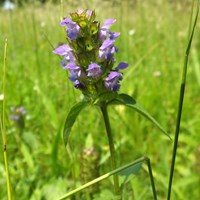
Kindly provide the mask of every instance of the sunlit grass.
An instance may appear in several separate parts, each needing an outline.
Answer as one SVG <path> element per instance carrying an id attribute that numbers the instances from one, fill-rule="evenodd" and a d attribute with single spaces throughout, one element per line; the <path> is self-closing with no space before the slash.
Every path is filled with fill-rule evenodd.
<path id="1" fill-rule="evenodd" d="M 80 159 L 80 153 L 86 138 L 89 133 L 93 134 L 94 144 L 101 153 L 101 157 L 106 159 L 101 166 L 100 174 L 108 172 L 109 166 L 107 157 L 108 147 L 100 113 L 96 110 L 89 109 L 82 113 L 72 131 L 70 142 L 70 148 L 66 151 L 62 138 L 62 127 L 66 116 L 71 106 L 81 97 L 79 92 L 74 89 L 72 84 L 68 81 L 67 76 L 59 65 L 59 58 L 52 54 L 52 48 L 48 41 L 56 47 L 57 41 L 65 42 L 63 29 L 59 26 L 60 14 L 60 5 L 47 4 L 46 6 L 36 6 L 30 5 L 24 8 L 20 8 L 12 12 L 0 11 L 0 28 L 0 58 L 3 62 L 3 53 L 4 39 L 8 38 L 7 69 L 7 105 L 6 110 L 8 122 L 7 129 L 9 145 L 8 156 L 13 195 L 18 199 L 41 199 L 42 195 L 46 199 L 54 199 L 73 189 L 79 185 Z M 94 1 L 92 7 L 96 9 L 97 17 L 101 20 L 108 18 L 116 18 L 117 22 L 111 29 L 122 33 L 117 43 L 120 51 L 117 59 L 126 61 L 131 65 L 124 73 L 124 79 L 122 83 L 121 91 L 134 97 L 162 124 L 171 135 L 174 133 L 180 81 L 187 35 L 189 16 L 189 6 L 181 3 L 171 4 L 163 0 L 157 3 L 150 1 L 141 1 L 136 4 L 120 1 L 113 6 L 107 1 L 100 5 Z M 159 199 L 164 199 L 166 196 L 172 149 L 172 143 L 146 120 L 142 118 L 132 111 L 118 107 L 109 111 L 115 140 L 117 145 L 118 166 L 128 163 L 143 155 L 149 156 L 152 162 Z M 198 189 L 199 185 L 198 169 L 196 165 L 199 159 L 195 153 L 200 143 L 200 125 L 199 112 L 200 108 L 199 61 L 200 44 L 198 39 L 200 23 L 198 23 L 188 70 L 188 74 L 183 115 L 181 126 L 180 146 L 179 146 L 172 199 L 199 199 Z M 144 169 L 131 183 L 136 199 L 147 199 L 151 197 L 149 178 Z M 23 105 L 27 111 L 24 130 L 22 134 L 9 118 L 10 106 L 16 106 Z M 6 199 L 5 175 L 3 157 L 0 155 L 0 199 Z M 63 7 L 65 15 L 82 5 L 69 6 L 64 2 Z M 104 188 L 110 185 L 108 180 Z M 0 88 L 0 94 L 4 93 Z M 1 63 L 0 72 L 3 66 Z"/>

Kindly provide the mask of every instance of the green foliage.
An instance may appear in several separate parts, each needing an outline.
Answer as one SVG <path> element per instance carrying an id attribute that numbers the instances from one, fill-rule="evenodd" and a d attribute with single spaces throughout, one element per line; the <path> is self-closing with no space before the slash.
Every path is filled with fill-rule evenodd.
<path id="1" fill-rule="evenodd" d="M 74 106 L 71 109 L 68 115 L 67 116 L 64 127 L 63 136 L 65 145 L 67 145 L 69 137 L 69 135 L 71 131 L 71 129 L 75 121 L 82 109 L 88 105 L 88 102 L 83 101 L 83 102 L 78 103 Z"/>
<path id="2" fill-rule="evenodd" d="M 65 74 L 59 64 L 59 58 L 52 54 L 52 48 L 49 42 L 55 47 L 61 42 L 65 42 L 64 31 L 59 26 L 60 16 L 66 16 L 78 7 L 86 7 L 83 1 L 77 1 L 78 6 L 74 6 L 75 1 L 63 1 L 64 15 L 60 9 L 60 5 L 51 5 L 50 2 L 44 6 L 36 6 L 28 5 L 10 12 L 0 11 L 0 46 L 4 47 L 4 39 L 8 38 L 7 69 L 7 87 L 6 112 L 8 152 L 8 162 L 10 171 L 12 192 L 16 199 L 25 200 L 29 199 L 34 200 L 51 198 L 50 196 L 57 198 L 61 195 L 72 190 L 80 185 L 80 160 L 79 156 L 88 134 L 92 134 L 95 145 L 104 161 L 100 165 L 100 174 L 108 173 L 109 169 L 109 156 L 106 138 L 102 129 L 103 125 L 100 114 L 97 110 L 86 107 L 81 113 L 73 127 L 73 131 L 66 149 L 63 143 L 62 133 L 63 121 L 75 102 L 81 101 L 82 97 L 68 81 Z M 116 18 L 118 22 L 113 26 L 113 30 L 122 32 L 117 45 L 120 51 L 116 60 L 125 60 L 131 65 L 124 73 L 124 78 L 122 82 L 121 92 L 126 93 L 138 100 L 165 129 L 173 137 L 174 132 L 180 80 L 181 67 L 184 59 L 190 9 L 189 1 L 169 1 L 163 0 L 157 1 L 149 0 L 147 1 L 117 1 L 111 5 L 112 1 L 87 1 L 87 8 L 95 9 L 96 13 L 101 20 L 108 18 Z M 118 167 L 146 154 L 150 157 L 158 193 L 158 199 L 166 198 L 169 170 L 169 165 L 171 161 L 172 142 L 158 131 L 156 127 L 124 105 L 109 106 L 109 112 L 115 144 L 117 148 L 117 161 Z M 185 101 L 183 107 L 182 122 L 180 128 L 181 133 L 175 174 L 172 193 L 172 199 L 199 199 L 199 160 L 200 122 L 199 113 L 200 107 L 199 86 L 199 73 L 200 43 L 198 36 L 200 32 L 198 27 L 195 33 L 189 63 Z M 152 193 L 150 189 L 149 177 L 144 167 L 139 174 L 130 180 L 124 187 L 128 197 L 127 200 L 138 199 L 146 200 L 152 198 Z M 9 119 L 10 111 L 10 106 L 18 106 L 23 105 L 27 111 L 25 118 L 25 127 L 21 133 L 18 127 Z M 7 200 L 5 172 L 3 157 L 2 139 L 0 137 L 0 199 Z M 104 199 L 112 195 L 111 179 L 102 182 L 97 199 Z M 3 54 L 3 48 L 0 48 L 0 70 L 2 73 Z M 2 77 L 0 72 L 0 85 L 2 85 Z M 78 194 L 74 199 L 82 199 Z M 0 87 L 0 95 L 4 92 Z"/>

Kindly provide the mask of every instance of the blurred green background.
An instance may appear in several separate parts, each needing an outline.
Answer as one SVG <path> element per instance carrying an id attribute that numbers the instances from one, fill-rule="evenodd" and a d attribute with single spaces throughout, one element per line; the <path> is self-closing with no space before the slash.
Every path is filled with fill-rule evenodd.
<path id="1" fill-rule="evenodd" d="M 124 77 L 120 91 L 128 94 L 135 98 L 169 133 L 173 139 L 174 135 L 181 75 L 187 40 L 188 29 L 191 7 L 191 1 L 187 0 L 117 0 L 113 1 L 99 0 L 63 0 L 63 7 L 58 0 L 35 1 L 27 0 L 15 0 L 15 10 L 0 9 L 0 58 L 1 84 L 0 93 L 2 97 L 4 43 L 6 38 L 8 39 L 6 86 L 6 117 L 8 160 L 13 195 L 15 200 L 24 200 L 55 199 L 78 186 L 85 180 L 89 181 L 97 175 L 101 175 L 110 171 L 108 144 L 101 114 L 98 110 L 92 107 L 87 109 L 82 112 L 73 128 L 68 147 L 65 148 L 62 138 L 62 130 L 66 116 L 72 106 L 83 98 L 81 92 L 73 88 L 73 84 L 68 80 L 67 75 L 60 65 L 60 58 L 53 54 L 52 50 L 60 43 L 66 42 L 65 30 L 58 25 L 61 18 L 80 8 L 95 9 L 97 18 L 103 24 L 104 19 L 113 18 L 118 19 L 111 29 L 120 32 L 120 36 L 116 42 L 119 52 L 116 56 L 117 62 L 124 61 L 129 63 L 129 67 L 124 72 Z M 181 126 L 180 140 L 175 171 L 172 195 L 172 200 L 200 199 L 200 82 L 200 22 L 198 22 L 190 55 L 186 89 Z M 173 143 L 154 126 L 150 122 L 131 110 L 119 107 L 110 107 L 109 111 L 117 152 L 117 166 L 128 163 L 144 155 L 148 156 L 151 160 L 159 199 L 166 199 L 168 181 Z M 148 174 L 145 166 L 139 173 L 126 184 L 124 199 L 148 200 L 153 198 Z M 6 177 L 3 156 L 3 146 L 2 137 L 0 137 L 0 199 L 7 200 Z M 110 179 L 102 182 L 98 187 L 98 192 L 93 188 L 89 191 L 96 193 L 92 199 L 112 199 L 112 188 Z M 26 109 L 26 113 L 19 125 L 10 119 L 12 105 L 16 107 L 22 106 Z M 95 162 L 90 156 L 85 156 L 82 150 L 87 140 L 88 136 L 93 138 L 93 146 L 97 156 Z M 82 193 L 70 199 L 90 199 Z M 1 107 L 2 112 L 2 98 L 0 99 Z M 84 168 L 84 173 L 80 170 Z"/>

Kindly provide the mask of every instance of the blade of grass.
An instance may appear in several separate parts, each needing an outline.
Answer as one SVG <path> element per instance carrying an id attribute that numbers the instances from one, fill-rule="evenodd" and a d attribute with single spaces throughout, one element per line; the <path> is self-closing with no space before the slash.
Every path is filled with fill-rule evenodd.
<path id="1" fill-rule="evenodd" d="M 200 1 L 198 0 L 198 4 L 194 22 L 192 28 L 191 27 L 192 22 L 193 10 L 194 6 L 192 6 L 192 12 L 191 10 L 192 16 L 191 14 L 190 21 L 189 30 L 191 30 L 192 31 L 188 34 L 190 35 L 188 41 L 187 47 L 186 49 L 184 63 L 182 75 L 182 80 L 180 90 L 179 102 L 178 107 L 177 119 L 175 132 L 174 147 L 173 146 L 172 160 L 170 172 L 168 188 L 168 193 L 167 200 L 170 200 L 171 196 L 172 183 L 173 179 L 175 165 L 176 155 L 177 151 L 179 134 L 180 130 L 180 126 L 182 111 L 184 97 L 186 81 L 187 71 L 188 61 L 191 45 L 193 39 L 194 31 L 196 26 L 199 10 L 199 3 Z M 194 4 L 194 0 L 193 0 L 193 4 Z"/>
<path id="2" fill-rule="evenodd" d="M 7 39 L 5 39 L 4 54 L 3 74 L 3 97 L 4 95 L 3 102 L 3 106 L 2 113 L 0 119 L 0 128 L 2 133 L 3 147 L 4 161 L 6 173 L 7 191 L 8 196 L 8 200 L 11 200 L 12 198 L 11 192 L 11 188 L 9 172 L 7 156 L 7 140 L 6 133 L 5 116 L 5 110 L 6 90 L 6 62 L 7 44 Z"/>

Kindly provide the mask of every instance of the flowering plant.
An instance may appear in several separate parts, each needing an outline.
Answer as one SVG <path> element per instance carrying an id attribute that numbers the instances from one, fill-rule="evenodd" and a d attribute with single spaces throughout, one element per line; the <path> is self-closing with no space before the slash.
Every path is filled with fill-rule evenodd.
<path id="1" fill-rule="evenodd" d="M 110 32 L 109 27 L 117 21 L 113 19 L 107 19 L 101 27 L 99 22 L 95 20 L 95 12 L 88 10 L 82 10 L 71 14 L 71 18 L 66 18 L 62 21 L 61 21 L 60 25 L 66 27 L 67 37 L 68 44 L 64 44 L 55 49 L 53 52 L 64 57 L 61 62 L 64 69 L 69 70 L 70 75 L 69 78 L 74 84 L 75 88 L 81 90 L 85 96 L 91 101 L 95 101 L 102 94 L 110 92 L 114 93 L 118 91 L 120 87 L 120 82 L 122 79 L 122 73 L 118 70 L 122 70 L 128 67 L 128 63 L 122 62 L 115 66 L 115 61 L 114 54 L 118 52 L 118 48 L 114 45 L 115 41 L 120 34 L 121 33 L 115 32 Z"/>
<path id="2" fill-rule="evenodd" d="M 120 87 L 120 82 L 123 78 L 121 71 L 128 67 L 127 62 L 121 62 L 117 65 L 114 55 L 118 52 L 118 48 L 114 44 L 116 39 L 119 37 L 120 33 L 116 32 L 111 32 L 109 28 L 117 20 L 113 19 L 107 19 L 101 26 L 99 21 L 95 21 L 95 12 L 88 10 L 80 10 L 70 14 L 71 18 L 64 18 L 60 23 L 60 25 L 66 27 L 67 40 L 68 44 L 63 44 L 57 47 L 53 52 L 64 57 L 61 61 L 62 67 L 70 73 L 69 78 L 74 84 L 75 88 L 79 89 L 84 95 L 85 99 L 72 107 L 66 119 L 63 133 L 65 145 L 67 144 L 72 127 L 81 110 L 83 110 L 87 105 L 92 104 L 97 106 L 101 109 L 105 125 L 110 149 L 112 169 L 116 169 L 115 152 L 109 119 L 107 109 L 107 105 L 123 105 L 134 109 L 155 124 L 160 130 L 166 134 L 165 131 L 154 118 L 138 105 L 132 97 L 126 94 L 118 94 Z M 114 180 L 115 192 L 119 195 L 119 188 L 118 177 L 114 174 Z"/>

